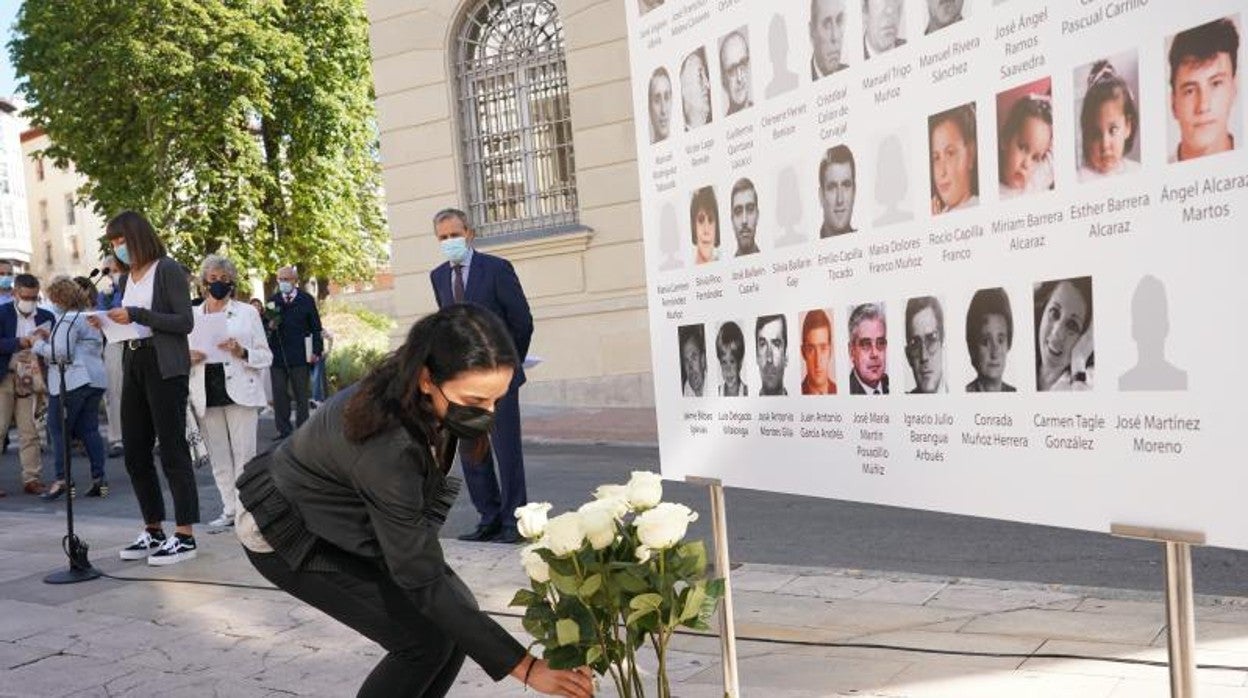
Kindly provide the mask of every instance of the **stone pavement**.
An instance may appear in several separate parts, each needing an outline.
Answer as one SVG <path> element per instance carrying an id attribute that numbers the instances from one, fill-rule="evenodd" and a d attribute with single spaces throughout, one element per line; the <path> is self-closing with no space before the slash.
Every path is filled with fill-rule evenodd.
<path id="1" fill-rule="evenodd" d="M 744 564 L 733 572 L 742 695 L 785 698 L 836 696 L 983 698 L 1149 698 L 1169 695 L 1165 668 L 1097 661 L 1094 657 L 1165 661 L 1164 607 L 1156 595 L 1100 589 L 1061 588 L 990 581 Z M 53 513 L 0 512 L 0 697 L 27 698 L 50 696 L 123 696 L 202 697 L 351 696 L 381 654 L 379 648 L 309 607 L 271 590 L 170 582 L 99 580 L 67 586 L 44 585 L 43 575 L 66 565 L 58 546 L 61 518 Z M 119 560 L 116 551 L 136 534 L 129 521 L 89 515 L 78 520 L 78 533 L 92 545 L 95 565 L 111 575 L 267 586 L 249 566 L 233 536 L 200 534 L 201 550 L 197 560 L 162 569 Z M 1200 698 L 1248 697 L 1248 599 L 1198 599 L 1198 661 L 1223 668 L 1199 670 Z M 448 558 L 490 612 L 512 614 L 505 604 L 523 580 L 514 547 L 444 541 Z M 675 695 L 692 698 L 721 696 L 717 639 L 681 636 L 673 657 Z M 451 695 L 469 697 L 525 695 L 518 682 L 493 683 L 469 661 Z M 1018 656 L 977 656 L 839 646 L 835 643 L 887 645 L 904 648 Z M 500 622 L 523 638 L 517 619 L 500 614 Z M 1087 659 L 1045 659 L 1033 654 L 1077 655 Z"/>

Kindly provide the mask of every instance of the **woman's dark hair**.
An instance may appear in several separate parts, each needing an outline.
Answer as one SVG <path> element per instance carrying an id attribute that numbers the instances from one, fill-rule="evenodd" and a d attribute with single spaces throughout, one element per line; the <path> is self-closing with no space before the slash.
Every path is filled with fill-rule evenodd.
<path id="1" fill-rule="evenodd" d="M 147 219 L 139 213 L 132 211 L 124 211 L 109 221 L 106 226 L 106 238 L 111 241 L 123 237 L 129 254 L 129 264 L 130 268 L 141 267 L 165 255 L 166 248 Z"/>
<path id="2" fill-rule="evenodd" d="M 691 201 L 690 212 L 691 234 L 691 242 L 697 246 L 697 216 L 700 211 L 705 211 L 715 224 L 715 247 L 719 247 L 721 240 L 720 235 L 719 214 L 716 196 L 712 186 L 704 186 L 695 191 Z"/>
<path id="3" fill-rule="evenodd" d="M 1117 74 L 1113 65 L 1107 60 L 1098 60 L 1092 66 L 1087 82 L 1087 89 L 1081 109 L 1080 120 L 1083 156 L 1085 163 L 1091 159 L 1089 154 L 1094 144 L 1099 142 L 1098 124 L 1099 112 L 1102 105 L 1111 101 L 1122 100 L 1124 118 L 1131 132 L 1123 145 L 1124 157 L 1133 150 L 1139 130 L 1139 114 L 1135 99 L 1126 81 Z"/>
<path id="4" fill-rule="evenodd" d="M 1038 370 L 1041 364 L 1041 357 L 1038 344 L 1042 341 L 1039 330 L 1042 322 L 1045 308 L 1056 290 L 1062 283 L 1068 283 L 1082 298 L 1086 304 L 1086 316 L 1083 329 L 1085 333 L 1092 327 L 1093 317 L 1093 310 L 1092 281 L 1091 277 L 1085 276 L 1043 282 L 1035 288 L 1033 303 L 1034 317 L 1034 326 L 1036 349 L 1035 364 Z"/>
<path id="5" fill-rule="evenodd" d="M 969 152 L 972 164 L 970 176 L 970 190 L 971 196 L 979 196 L 978 147 L 976 116 L 976 106 L 973 101 L 933 115 L 928 117 L 929 143 L 930 148 L 931 139 L 936 129 L 945 122 L 951 123 L 958 131 Z M 939 197 L 934 177 L 930 177 L 931 196 Z M 929 174 L 933 168 L 929 163 Z"/>
<path id="6" fill-rule="evenodd" d="M 1006 322 L 1007 348 L 1012 347 L 1013 335 L 1012 313 L 1008 296 L 1002 287 L 980 289 L 973 296 L 968 307 L 965 334 L 969 356 L 975 357 L 980 338 L 979 333 L 987 317 L 991 315 L 1001 315 Z"/>
<path id="7" fill-rule="evenodd" d="M 403 345 L 389 355 L 361 380 L 355 394 L 350 397 L 344 412 L 344 432 L 349 441 L 360 443 L 380 433 L 401 425 L 415 438 L 430 444 L 436 444 L 437 419 L 430 398 L 419 390 L 422 369 L 427 369 L 433 384 L 440 385 L 467 371 L 515 368 L 519 363 L 513 341 L 501 320 L 488 310 L 472 304 L 454 304 L 423 318 L 412 326 Z"/>

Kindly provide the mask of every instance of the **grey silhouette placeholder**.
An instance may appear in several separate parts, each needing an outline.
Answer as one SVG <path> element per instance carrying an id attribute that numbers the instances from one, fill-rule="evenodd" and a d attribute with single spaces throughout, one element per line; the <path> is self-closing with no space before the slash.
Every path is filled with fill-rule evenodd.
<path id="1" fill-rule="evenodd" d="M 769 99 L 793 90 L 799 85 L 799 75 L 788 68 L 788 34 L 784 16 L 776 13 L 770 21 L 768 37 L 769 53 L 772 75 L 764 91 L 765 97 Z"/>
<path id="2" fill-rule="evenodd" d="M 906 169 L 903 147 L 899 135 L 893 134 L 884 138 L 880 143 L 877 155 L 877 175 L 875 185 L 875 199 L 883 210 L 873 223 L 882 226 L 913 220 L 914 214 L 905 206 L 908 195 L 908 175 Z"/>
<path id="3" fill-rule="evenodd" d="M 660 271 L 667 271 L 682 268 L 684 265 L 679 256 L 682 233 L 676 211 L 671 202 L 663 204 L 660 215 L 659 236 L 659 249 L 663 256 L 659 266 Z"/>
<path id="4" fill-rule="evenodd" d="M 1169 332 L 1168 303 L 1165 286 L 1160 280 L 1150 274 L 1140 279 L 1132 299 L 1132 337 L 1137 345 L 1137 364 L 1119 377 L 1119 389 L 1123 391 L 1184 391 L 1188 389 L 1187 373 L 1167 361 L 1165 357 L 1165 343 Z"/>
<path id="5" fill-rule="evenodd" d="M 780 171 L 777 178 L 776 211 L 776 220 L 778 229 L 783 231 L 774 244 L 778 248 L 801 244 L 807 242 L 807 237 L 801 233 L 803 214 L 798 176 L 794 167 L 787 167 Z"/>

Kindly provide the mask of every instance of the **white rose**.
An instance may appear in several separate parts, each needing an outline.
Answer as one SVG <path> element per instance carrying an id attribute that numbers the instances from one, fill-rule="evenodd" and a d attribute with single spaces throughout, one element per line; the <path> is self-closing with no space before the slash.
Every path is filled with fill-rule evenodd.
<path id="1" fill-rule="evenodd" d="M 541 583 L 545 583 L 549 581 L 550 577 L 550 569 L 548 564 L 535 551 L 542 546 L 535 544 L 523 547 L 520 553 L 521 561 L 527 575 L 534 581 Z"/>
<path id="2" fill-rule="evenodd" d="M 619 500 L 611 499 L 591 501 L 578 509 L 583 530 L 593 550 L 601 550 L 610 545 L 615 539 L 617 532 L 616 521 L 622 514 L 617 514 Z"/>
<path id="3" fill-rule="evenodd" d="M 550 519 L 546 527 L 545 534 L 549 549 L 557 556 L 562 558 L 577 551 L 582 547 L 585 537 L 580 515 L 575 512 L 568 512 Z"/>
<path id="4" fill-rule="evenodd" d="M 682 540 L 687 531 L 688 524 L 697 520 L 698 514 L 684 505 L 673 503 L 660 503 L 655 507 L 639 515 L 635 521 L 638 537 L 643 546 L 657 550 L 663 550 L 672 547 Z"/>
<path id="5" fill-rule="evenodd" d="M 633 471 L 631 479 L 627 485 L 627 499 L 634 509 L 641 511 L 655 506 L 662 500 L 662 481 L 660 475 L 649 471 Z"/>
<path id="6" fill-rule="evenodd" d="M 651 549 L 643 545 L 636 547 L 635 554 L 638 562 L 643 564 L 649 561 L 651 557 Z"/>
<path id="7" fill-rule="evenodd" d="M 549 503 L 530 503 L 515 510 L 514 514 L 517 520 L 519 533 L 528 540 L 535 540 L 541 537 L 548 523 L 548 517 L 547 513 L 553 506 Z"/>
<path id="8" fill-rule="evenodd" d="M 603 499 L 618 498 L 627 499 L 627 485 L 610 484 L 602 485 L 595 489 L 592 495 L 596 499 Z"/>

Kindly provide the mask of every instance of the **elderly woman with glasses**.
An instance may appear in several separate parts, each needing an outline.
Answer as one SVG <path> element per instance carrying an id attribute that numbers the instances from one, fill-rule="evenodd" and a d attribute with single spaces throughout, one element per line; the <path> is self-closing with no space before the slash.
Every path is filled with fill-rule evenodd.
<path id="1" fill-rule="evenodd" d="M 266 404 L 264 371 L 273 361 L 259 313 L 248 303 L 233 299 L 237 274 L 236 266 L 226 257 L 210 254 L 201 265 L 199 281 L 205 292 L 204 302 L 193 310 L 196 328 L 191 337 L 190 403 L 199 421 L 223 507 L 221 515 L 208 524 L 219 529 L 233 526 L 236 511 L 237 491 L 235 482 L 243 467 L 256 453 L 258 413 Z"/>

